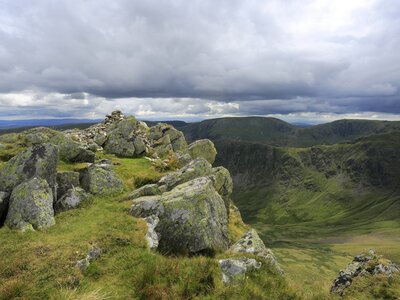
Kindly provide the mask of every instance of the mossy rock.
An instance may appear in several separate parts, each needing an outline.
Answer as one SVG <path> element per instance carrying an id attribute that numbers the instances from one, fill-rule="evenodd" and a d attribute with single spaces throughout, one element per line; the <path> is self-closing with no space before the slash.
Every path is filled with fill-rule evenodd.
<path id="1" fill-rule="evenodd" d="M 75 162 L 73 163 L 82 162 L 88 162 L 92 163 L 95 159 L 95 153 L 85 148 L 80 144 L 74 141 L 69 137 L 60 134 L 52 138 L 50 141 L 58 147 L 60 152 L 60 159 L 61 159 L 67 162 Z"/>
<path id="2" fill-rule="evenodd" d="M 61 172 L 57 173 L 57 198 L 60 199 L 66 192 L 72 188 L 77 187 L 79 187 L 80 183 L 80 179 L 79 181 L 80 176 L 79 172 L 67 171 L 65 172 Z"/>
<path id="3" fill-rule="evenodd" d="M 8 227 L 21 230 L 32 229 L 45 229 L 54 225 L 55 223 L 53 205 L 53 196 L 52 191 L 46 180 L 39 178 L 34 178 L 15 187 L 11 195 L 9 203 L 9 208 L 5 223 Z"/>
<path id="4" fill-rule="evenodd" d="M 198 253 L 207 254 L 213 254 L 217 252 L 226 250 L 229 244 L 227 231 L 228 219 L 224 202 L 221 197 L 215 190 L 211 180 L 205 177 L 200 177 L 177 186 L 174 189 L 159 196 L 152 196 L 139 198 L 134 201 L 131 211 L 135 216 L 145 217 L 154 214 L 160 219 L 155 229 L 160 242 L 158 248 L 162 253 L 174 254 L 189 255 Z"/>
<path id="5" fill-rule="evenodd" d="M 206 139 L 204 139 L 196 141 L 189 145 L 189 152 L 193 159 L 199 158 L 203 158 L 207 160 L 210 164 L 213 164 L 215 160 L 217 153 L 217 151 L 214 145 L 210 140 Z"/>
<path id="6" fill-rule="evenodd" d="M 70 189 L 63 195 L 63 196 L 54 202 L 54 206 L 55 212 L 58 212 L 72 209 L 77 207 L 82 201 L 86 200 L 89 196 L 86 192 L 86 191 L 79 187 L 74 187 Z"/>
<path id="7" fill-rule="evenodd" d="M 107 165 L 99 165 L 93 164 L 86 169 L 81 172 L 80 177 L 81 186 L 89 193 L 94 194 L 110 194 L 122 192 L 123 188 L 122 182 L 111 168 L 111 166 Z"/>
<path id="8" fill-rule="evenodd" d="M 7 192 L 11 192 L 13 188 L 23 182 L 35 177 L 39 177 L 45 179 L 52 188 L 55 187 L 59 153 L 57 147 L 51 144 L 47 143 L 33 146 L 19 153 L 9 161 L 5 165 L 0 172 L 0 185 L 3 190 Z"/>

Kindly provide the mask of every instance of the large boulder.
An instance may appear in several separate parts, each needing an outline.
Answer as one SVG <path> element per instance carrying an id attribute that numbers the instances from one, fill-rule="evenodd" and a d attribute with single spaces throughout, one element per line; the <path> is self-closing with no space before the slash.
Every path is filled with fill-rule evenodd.
<path id="1" fill-rule="evenodd" d="M 79 187 L 76 187 L 69 189 L 61 198 L 57 199 L 54 203 L 54 209 L 56 213 L 63 211 L 72 209 L 77 207 L 82 201 L 86 200 L 89 196 L 86 192 L 86 191 Z"/>
<path id="2" fill-rule="evenodd" d="M 198 177 L 207 176 L 212 175 L 212 168 L 210 164 L 205 160 L 201 158 L 192 161 L 188 164 L 182 168 L 176 171 L 170 173 L 160 179 L 158 183 L 159 186 L 165 186 L 165 190 L 170 190 L 176 186 L 185 182 L 189 181 Z"/>
<path id="3" fill-rule="evenodd" d="M 39 144 L 31 147 L 26 150 L 19 153 L 9 161 L 7 163 L 4 168 L 0 172 L 0 186 L 3 191 L 7 192 L 11 192 L 17 185 L 34 177 L 39 177 L 45 179 L 52 189 L 55 187 L 59 153 L 57 147 L 48 143 L 43 144 Z"/>
<path id="4" fill-rule="evenodd" d="M 60 134 L 60 133 L 56 131 L 49 128 L 43 127 L 37 127 L 35 128 L 29 129 L 23 132 L 22 134 L 24 137 L 26 144 L 30 146 L 49 142 L 51 138 L 52 138 Z"/>
<path id="5" fill-rule="evenodd" d="M 112 169 L 110 165 L 104 164 L 96 165 L 98 164 L 92 164 L 86 169 L 81 172 L 80 179 L 81 186 L 88 192 L 92 194 L 109 194 L 122 192 L 123 188 L 122 180 L 120 180 Z"/>
<path id="6" fill-rule="evenodd" d="M 72 188 L 81 186 L 80 185 L 80 176 L 79 172 L 67 171 L 65 172 L 61 172 L 57 173 L 57 199 L 60 199 L 66 192 Z"/>
<path id="7" fill-rule="evenodd" d="M 92 163 L 95 159 L 95 153 L 85 148 L 80 144 L 74 141 L 70 137 L 60 134 L 49 140 L 58 147 L 60 152 L 60 158 L 65 161 L 70 162 L 87 162 Z"/>
<path id="8" fill-rule="evenodd" d="M 211 180 L 206 177 L 200 177 L 177 186 L 170 191 L 158 196 L 154 196 L 142 197 L 134 200 L 130 213 L 137 217 L 148 217 L 153 215 L 158 217 L 158 222 L 153 229 L 158 237 L 158 249 L 162 252 L 172 254 L 184 254 L 189 255 L 197 253 L 211 254 L 217 251 L 227 249 L 229 243 L 228 239 L 227 230 L 228 219 L 224 203 L 221 197 L 215 190 Z"/>
<path id="9" fill-rule="evenodd" d="M 189 152 L 193 159 L 199 158 L 203 158 L 207 160 L 210 164 L 213 164 L 215 160 L 217 153 L 217 151 L 213 143 L 213 142 L 208 139 L 202 139 L 196 141 L 189 145 Z"/>
<path id="10" fill-rule="evenodd" d="M 36 177 L 22 183 L 13 189 L 9 202 L 9 208 L 5 223 L 8 227 L 22 230 L 33 229 L 45 229 L 55 224 L 53 205 L 53 197 L 52 190 L 46 180 Z"/>
<path id="11" fill-rule="evenodd" d="M 177 153 L 181 155 L 188 153 L 188 146 L 183 133 L 177 130 L 172 126 L 168 124 L 163 123 L 159 123 L 149 129 L 149 136 L 152 141 L 153 147 L 155 151 L 159 157 L 164 157 L 171 153 Z"/>
<path id="12" fill-rule="evenodd" d="M 113 124 L 107 133 L 107 137 L 103 145 L 104 150 L 108 153 L 114 154 L 118 156 L 125 157 L 135 157 L 137 152 L 135 146 L 134 139 L 134 132 L 137 126 L 137 122 L 135 117 L 131 116 L 123 119 Z M 143 153 L 141 148 L 137 151 Z"/>

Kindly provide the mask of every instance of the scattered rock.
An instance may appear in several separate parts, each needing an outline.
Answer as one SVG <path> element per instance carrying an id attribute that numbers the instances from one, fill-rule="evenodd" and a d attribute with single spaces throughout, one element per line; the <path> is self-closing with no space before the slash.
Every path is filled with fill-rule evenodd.
<path id="1" fill-rule="evenodd" d="M 374 250 L 369 250 L 368 254 L 362 254 L 355 256 L 353 260 L 345 269 L 340 271 L 338 277 L 333 281 L 330 292 L 333 294 L 337 294 L 341 296 L 345 295 L 345 289 L 349 287 L 354 279 L 359 276 L 368 275 L 381 275 L 389 277 L 396 273 L 400 273 L 400 266 L 393 263 L 389 260 L 385 259 L 381 256 L 377 255 Z"/>
<path id="2" fill-rule="evenodd" d="M 33 146 L 19 153 L 10 160 L 0 172 L 0 186 L 4 192 L 11 192 L 13 188 L 23 182 L 35 177 L 44 178 L 52 189 L 54 189 L 56 182 L 56 177 L 58 162 L 58 149 L 54 145 L 47 143 Z"/>
<path id="3" fill-rule="evenodd" d="M 81 185 L 83 189 L 92 194 L 108 194 L 122 192 L 123 188 L 122 182 L 111 168 L 111 166 L 102 164 L 103 165 L 92 164 L 86 169 L 81 172 L 80 179 Z"/>
<path id="4" fill-rule="evenodd" d="M 217 151 L 213 143 L 208 139 L 201 139 L 203 140 L 198 140 L 189 145 L 189 152 L 192 158 L 194 159 L 199 158 L 203 158 L 207 160 L 210 164 L 213 164 L 215 160 L 216 154 L 217 156 Z"/>
<path id="5" fill-rule="evenodd" d="M 79 172 L 67 171 L 65 172 L 61 172 L 57 173 L 57 197 L 54 197 L 58 199 L 59 199 L 64 196 L 65 193 L 72 188 L 77 187 L 79 187 L 80 184 L 79 179 Z"/>
<path id="6" fill-rule="evenodd" d="M 175 254 L 184 254 L 189 255 L 197 253 L 211 254 L 219 250 L 223 250 L 227 249 L 228 245 L 227 229 L 228 219 L 224 203 L 220 195 L 216 192 L 210 179 L 205 177 L 200 177 L 177 186 L 170 191 L 157 196 L 142 197 L 134 200 L 131 210 L 132 214 L 137 217 L 148 217 L 154 215 L 159 218 L 159 222 L 155 227 L 155 231 L 159 238 L 159 244 L 158 249 L 164 253 Z"/>
<path id="7" fill-rule="evenodd" d="M 245 234 L 233 245 L 230 247 L 229 251 L 233 253 L 248 253 L 256 255 L 268 261 L 271 265 L 275 267 L 278 272 L 283 275 L 284 273 L 277 261 L 271 249 L 267 248 L 255 229 L 251 229 L 250 231 Z"/>
<path id="8" fill-rule="evenodd" d="M 8 227 L 22 230 L 33 229 L 45 229 L 55 224 L 53 205 L 53 196 L 52 191 L 46 180 L 39 178 L 34 178 L 22 183 L 15 188 L 12 193 L 9 202 L 9 208 L 5 223 Z"/>
<path id="9" fill-rule="evenodd" d="M 222 259 L 218 261 L 220 265 L 222 273 L 222 281 L 227 284 L 237 283 L 244 280 L 246 272 L 252 270 L 261 268 L 261 263 L 253 259 L 243 257 L 236 259 Z"/>
<path id="10" fill-rule="evenodd" d="M 83 272 L 86 271 L 92 261 L 100 257 L 101 253 L 101 249 L 97 247 L 93 247 L 88 253 L 87 255 L 84 259 L 77 261 L 76 266 L 78 268 Z"/>
<path id="11" fill-rule="evenodd" d="M 87 199 L 89 196 L 82 188 L 78 187 L 74 187 L 70 189 L 61 197 L 54 202 L 54 206 L 55 212 L 59 212 L 75 208 L 83 201 Z"/>

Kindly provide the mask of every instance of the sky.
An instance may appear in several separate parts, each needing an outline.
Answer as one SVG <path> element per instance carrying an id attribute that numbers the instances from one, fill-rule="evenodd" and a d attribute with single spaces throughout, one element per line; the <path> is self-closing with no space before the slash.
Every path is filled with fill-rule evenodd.
<path id="1" fill-rule="evenodd" d="M 143 119 L 168 119 L 197 120 L 227 116 L 272 116 L 295 122 L 319 123 L 344 118 L 360 118 L 400 120 L 400 0 L 390 0 L 164 0 L 0 0 L 0 119 L 63 118 L 99 118 L 116 109 Z"/>

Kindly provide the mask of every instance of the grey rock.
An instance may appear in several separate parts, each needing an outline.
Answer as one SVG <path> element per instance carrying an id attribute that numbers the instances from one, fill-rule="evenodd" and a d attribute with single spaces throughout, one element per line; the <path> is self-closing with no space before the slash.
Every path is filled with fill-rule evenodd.
<path id="1" fill-rule="evenodd" d="M 153 215 L 146 218 L 145 219 L 145 220 L 147 224 L 148 230 L 145 237 L 148 245 L 151 250 L 154 250 L 158 248 L 159 242 L 159 237 L 156 231 L 155 232 L 155 228 L 159 222 L 159 218 L 157 216 Z"/>
<path id="2" fill-rule="evenodd" d="M 157 184 L 147 184 L 137 189 L 128 195 L 128 200 L 133 200 L 140 197 L 147 196 L 159 195 L 161 194 L 161 190 L 159 188 Z"/>
<path id="3" fill-rule="evenodd" d="M 23 182 L 35 177 L 39 177 L 45 179 L 53 190 L 55 188 L 59 153 L 57 147 L 51 144 L 47 143 L 45 144 L 41 144 L 30 147 L 26 150 L 19 153 L 10 160 L 9 160 L 5 166 L 0 172 L 0 186 L 4 192 L 10 192 L 18 185 Z"/>
<path id="4" fill-rule="evenodd" d="M 362 254 L 355 256 L 352 262 L 348 264 L 346 268 L 340 271 L 338 276 L 335 279 L 332 284 L 330 292 L 333 294 L 337 294 L 341 296 L 344 296 L 346 288 L 348 288 L 356 277 L 364 275 L 370 275 L 374 276 L 379 275 L 383 276 L 390 277 L 394 274 L 400 272 L 400 267 L 397 265 L 386 259 L 382 259 L 382 256 L 377 255 L 374 250 L 369 250 L 368 254 Z"/>
<path id="5" fill-rule="evenodd" d="M 227 284 L 239 283 L 245 279 L 246 272 L 257 269 L 261 268 L 261 263 L 253 259 L 243 257 L 236 259 L 223 259 L 219 260 L 219 264 L 221 268 L 222 274 L 222 281 Z"/>
<path id="6" fill-rule="evenodd" d="M 154 196 L 142 197 L 135 200 L 131 208 L 131 213 L 137 217 L 148 217 L 154 215 L 158 217 L 159 221 L 155 228 L 155 231 L 159 238 L 159 244 L 158 248 L 161 252 L 173 254 L 184 254 L 188 255 L 196 253 L 210 254 L 220 250 L 226 250 L 229 243 L 227 235 L 227 229 L 228 219 L 224 203 L 220 195 L 216 192 L 210 179 L 206 177 L 200 177 L 177 186 L 170 191 L 158 196 Z"/>
<path id="7" fill-rule="evenodd" d="M 95 153 L 89 150 L 84 147 L 79 143 L 74 141 L 69 137 L 63 134 L 59 134 L 51 139 L 50 142 L 54 144 L 58 147 L 60 154 L 60 158 L 65 161 L 70 162 L 87 162 L 92 163 L 95 159 Z"/>
<path id="8" fill-rule="evenodd" d="M 9 202 L 9 208 L 5 223 L 8 227 L 22 230 L 33 229 L 45 229 L 55 224 L 53 205 L 53 195 L 51 189 L 46 180 L 39 178 L 34 178 L 22 183 L 13 189 Z"/>
<path id="9" fill-rule="evenodd" d="M 135 153 L 138 157 L 139 156 L 143 154 L 145 154 L 146 150 L 146 146 L 142 138 L 140 137 L 135 137 L 133 144 L 134 142 Z"/>
<path id="10" fill-rule="evenodd" d="M 271 249 L 267 248 L 255 229 L 252 229 L 241 237 L 233 246 L 228 250 L 233 253 L 247 253 L 256 255 L 268 261 L 279 273 L 283 275 L 284 273 L 282 269 L 279 265 Z"/>
<path id="11" fill-rule="evenodd" d="M 109 165 L 103 165 L 92 164 L 86 169 L 82 171 L 80 175 L 80 179 L 81 187 L 89 193 L 94 194 L 109 194 L 122 192 L 123 188 L 122 182 L 115 173 Z"/>
<path id="12" fill-rule="evenodd" d="M 187 182 L 193 179 L 204 176 L 208 176 L 212 174 L 212 168 L 210 164 L 205 160 L 200 158 L 192 161 L 187 165 L 180 169 L 176 171 L 172 172 L 161 178 L 157 184 L 160 186 L 165 186 L 166 190 L 170 190 L 176 186 L 185 182 Z"/>
<path id="13" fill-rule="evenodd" d="M 93 247 L 88 253 L 85 258 L 77 261 L 76 266 L 78 268 L 83 272 L 85 272 L 90 265 L 91 262 L 96 259 L 100 257 L 101 253 L 101 249 L 97 247 Z"/>
<path id="14" fill-rule="evenodd" d="M 78 187 L 74 187 L 70 189 L 61 197 L 54 202 L 54 206 L 55 212 L 59 212 L 75 208 L 83 201 L 87 199 L 89 196 L 82 188 Z"/>
<path id="15" fill-rule="evenodd" d="M 65 172 L 61 172 L 57 173 L 57 197 L 55 198 L 59 199 L 64 196 L 65 193 L 72 188 L 80 186 L 79 177 L 80 176 L 79 172 L 67 171 Z"/>
<path id="16" fill-rule="evenodd" d="M 201 139 L 203 140 L 198 140 L 189 145 L 189 152 L 193 159 L 199 158 L 203 158 L 207 160 L 210 164 L 213 164 L 215 160 L 217 153 L 217 151 L 214 145 L 211 140 L 205 139 Z"/>

